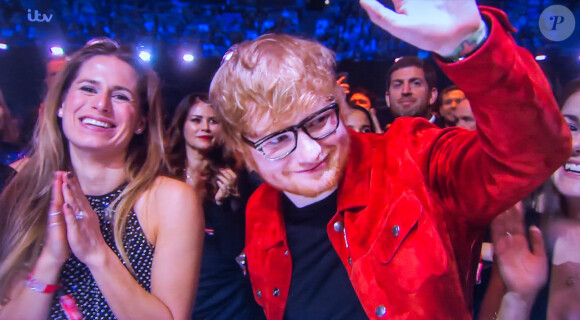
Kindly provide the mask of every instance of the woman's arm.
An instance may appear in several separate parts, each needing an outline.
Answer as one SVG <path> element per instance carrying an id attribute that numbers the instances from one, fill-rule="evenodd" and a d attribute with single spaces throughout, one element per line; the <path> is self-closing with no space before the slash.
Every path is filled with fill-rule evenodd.
<path id="1" fill-rule="evenodd" d="M 121 320 L 126 319 L 189 319 L 194 302 L 199 272 L 203 241 L 203 216 L 201 204 L 192 188 L 179 181 L 164 177 L 159 177 L 151 189 L 142 196 L 135 207 L 136 212 L 145 230 L 155 230 L 146 236 L 155 246 L 155 250 L 151 273 L 151 294 L 141 287 L 110 248 L 104 242 L 99 230 L 99 238 L 91 234 L 93 228 L 88 229 L 90 222 L 98 224 L 96 214 L 84 212 L 88 215 L 80 221 L 75 219 L 75 214 L 69 207 L 65 212 L 65 217 L 70 228 L 69 241 L 72 250 L 78 258 L 88 266 L 102 293 L 116 317 Z M 80 186 L 72 181 L 69 192 L 78 194 Z M 65 202 L 68 197 L 65 190 Z"/>
<path id="2" fill-rule="evenodd" d="M 50 208 L 48 212 L 46 237 L 44 243 L 43 249 L 32 271 L 29 275 L 23 274 L 21 278 L 14 281 L 14 285 L 11 289 L 9 295 L 10 301 L 4 306 L 0 312 L 0 319 L 44 319 L 48 317 L 50 306 L 54 293 L 53 288 L 49 287 L 43 292 L 39 292 L 41 288 L 42 284 L 53 285 L 57 284 L 61 267 L 68 258 L 70 254 L 69 248 L 66 237 L 66 228 L 64 219 L 62 214 L 63 200 L 61 191 L 63 180 L 64 172 L 56 172 L 53 181 Z M 38 284 L 34 287 L 27 279 L 32 280 Z"/>

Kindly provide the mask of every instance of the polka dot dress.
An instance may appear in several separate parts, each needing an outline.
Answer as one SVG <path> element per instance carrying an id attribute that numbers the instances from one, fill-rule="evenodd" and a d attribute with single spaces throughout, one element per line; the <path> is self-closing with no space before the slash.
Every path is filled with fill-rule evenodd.
<path id="1" fill-rule="evenodd" d="M 60 281 L 63 287 L 60 291 L 61 294 L 67 294 L 73 296 L 84 319 L 96 320 L 101 319 L 116 319 L 92 276 L 88 267 L 72 255 L 67 261 L 61 270 Z M 127 221 L 123 242 L 128 258 L 135 272 L 135 276 L 138 282 L 145 290 L 150 291 L 151 268 L 154 248 L 147 240 L 133 210 Z M 113 237 L 113 227 L 111 221 L 107 216 L 106 209 L 124 189 L 124 185 L 109 193 L 99 196 L 87 196 L 91 206 L 99 217 L 101 231 L 106 242 L 122 261 L 121 257 L 115 245 Z M 50 319 L 68 320 L 59 303 L 59 295 L 55 294 L 51 308 Z"/>

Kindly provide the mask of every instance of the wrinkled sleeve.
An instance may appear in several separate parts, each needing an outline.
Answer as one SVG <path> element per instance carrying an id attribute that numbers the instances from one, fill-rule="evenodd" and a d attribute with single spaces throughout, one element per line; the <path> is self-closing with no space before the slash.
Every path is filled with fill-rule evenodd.
<path id="1" fill-rule="evenodd" d="M 530 52 L 516 45 L 508 31 L 513 31 L 504 13 L 498 9 L 482 7 L 480 12 L 490 27 L 490 35 L 482 47 L 469 57 L 459 62 L 448 64 L 438 61 L 440 66 L 449 78 L 463 90 L 470 102 L 478 127 L 476 132 L 454 129 L 443 130 L 436 134 L 422 164 L 426 174 L 428 186 L 437 194 L 448 212 L 460 215 L 470 224 L 487 224 L 495 216 L 524 197 L 549 177 L 571 154 L 571 140 L 569 131 L 562 117 L 548 82 Z"/>

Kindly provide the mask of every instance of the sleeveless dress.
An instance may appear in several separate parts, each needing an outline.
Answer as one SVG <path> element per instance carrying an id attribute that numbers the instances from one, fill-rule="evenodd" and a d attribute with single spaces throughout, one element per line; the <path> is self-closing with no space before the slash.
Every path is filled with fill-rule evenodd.
<path id="1" fill-rule="evenodd" d="M 72 255 L 61 268 L 60 281 L 62 287 L 53 298 L 49 319 L 68 320 L 59 303 L 59 296 L 66 293 L 76 300 L 78 309 L 82 312 L 83 318 L 88 320 L 111 319 L 116 319 L 92 276 L 88 267 Z M 148 242 L 139 223 L 134 211 L 131 211 L 127 221 L 123 239 L 123 244 L 129 261 L 135 272 L 134 276 L 140 285 L 150 293 L 151 267 L 155 247 Z M 121 261 L 123 261 L 115 245 L 113 237 L 113 229 L 111 221 L 107 216 L 106 209 L 120 194 L 126 185 L 124 184 L 111 192 L 101 196 L 87 196 L 91 206 L 98 215 L 102 234 L 107 244 L 117 255 Z"/>

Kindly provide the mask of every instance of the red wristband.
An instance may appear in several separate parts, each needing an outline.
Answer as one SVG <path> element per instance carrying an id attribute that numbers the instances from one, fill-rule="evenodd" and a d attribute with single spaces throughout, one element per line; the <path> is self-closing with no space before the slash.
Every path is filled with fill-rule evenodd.
<path id="1" fill-rule="evenodd" d="M 53 294 L 59 287 L 60 289 L 60 285 L 47 284 L 41 281 L 35 277 L 30 273 L 25 283 L 32 291 L 40 293 Z"/>

